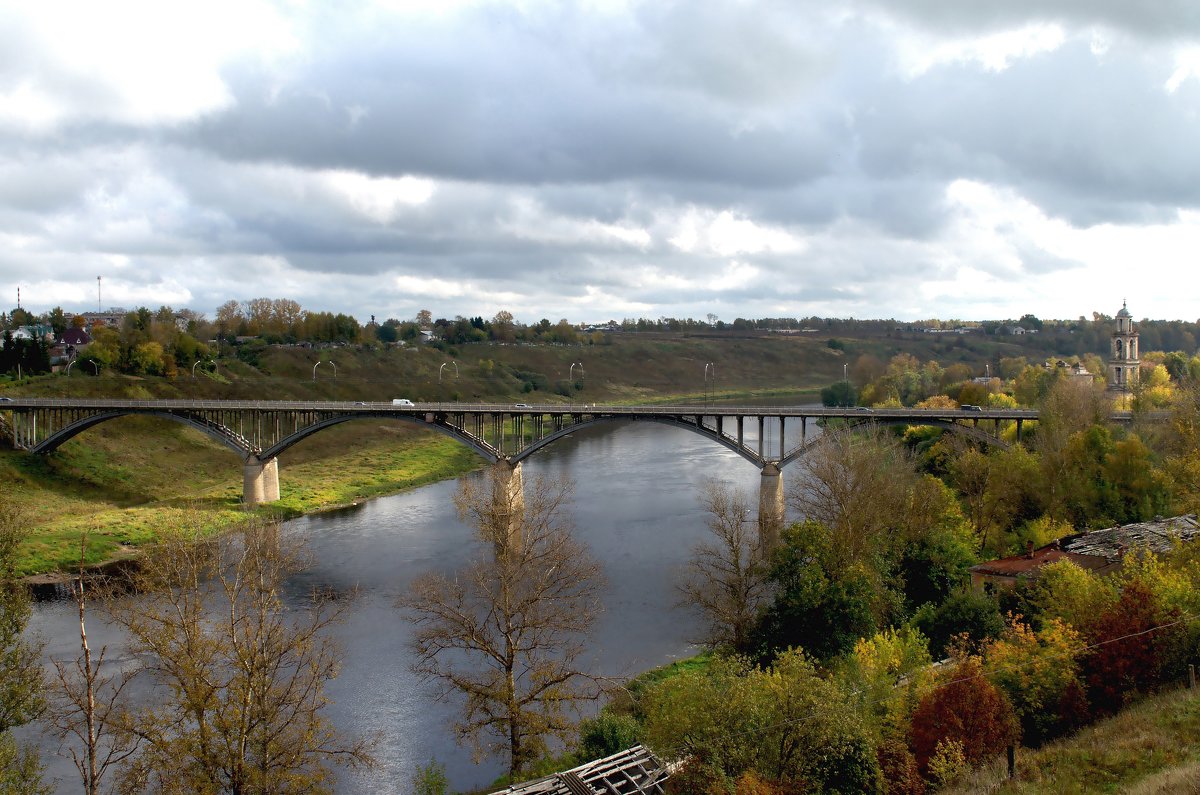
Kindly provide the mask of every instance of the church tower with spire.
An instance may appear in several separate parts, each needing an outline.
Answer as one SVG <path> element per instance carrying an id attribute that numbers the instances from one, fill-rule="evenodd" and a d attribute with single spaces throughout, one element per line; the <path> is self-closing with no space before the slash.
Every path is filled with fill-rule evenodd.
<path id="1" fill-rule="evenodd" d="M 1139 382 L 1140 364 L 1138 349 L 1138 335 L 1130 313 L 1124 301 L 1122 307 L 1116 317 L 1116 327 L 1111 336 L 1110 357 L 1108 364 L 1108 386 L 1110 390 L 1129 391 Z"/>

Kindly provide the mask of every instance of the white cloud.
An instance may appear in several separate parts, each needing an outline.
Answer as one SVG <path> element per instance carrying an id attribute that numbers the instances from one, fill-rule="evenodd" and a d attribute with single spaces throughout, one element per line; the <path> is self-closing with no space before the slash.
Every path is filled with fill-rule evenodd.
<path id="1" fill-rule="evenodd" d="M 797 253 L 805 248 L 805 242 L 783 229 L 759 223 L 743 215 L 727 210 L 717 212 L 691 206 L 681 217 L 665 222 L 674 225 L 674 232 L 667 240 L 680 251 L 693 254 L 710 253 L 725 257 L 741 254 L 754 254 L 766 252 L 781 253 Z"/>
<path id="2" fill-rule="evenodd" d="M 320 176 L 328 186 L 358 212 L 378 223 L 387 223 L 395 218 L 402 207 L 426 204 L 434 194 L 435 184 L 433 180 L 408 176 L 397 178 L 374 178 L 361 173 L 346 171 L 327 171 Z"/>
<path id="3" fill-rule="evenodd" d="M 937 67 L 949 64 L 974 64 L 989 72 L 1000 72 L 1009 68 L 1014 62 L 1057 50 L 1067 39 L 1064 31 L 1059 25 L 1038 23 L 981 36 L 945 39 L 907 30 L 899 35 L 897 53 L 902 73 L 909 79 L 915 79 Z"/>
<path id="4" fill-rule="evenodd" d="M 1188 47 L 1175 55 L 1175 69 L 1164 85 L 1165 90 L 1170 94 L 1176 93 L 1182 84 L 1189 79 L 1195 79 L 1200 80 L 1200 47 Z"/>
<path id="5" fill-rule="evenodd" d="M 298 45 L 284 17 L 271 5 L 257 0 L 217 0 L 200 4 L 161 3 L 154 0 L 114 0 L 102 3 L 43 0 L 10 6 L 5 13 L 10 31 L 0 42 L 37 52 L 37 59 L 29 59 L 15 69 L 20 112 L 26 123 L 43 125 L 75 118 L 101 118 L 143 125 L 177 122 L 230 106 L 232 98 L 220 72 L 227 63 L 243 57 L 268 63 L 295 50 Z"/>

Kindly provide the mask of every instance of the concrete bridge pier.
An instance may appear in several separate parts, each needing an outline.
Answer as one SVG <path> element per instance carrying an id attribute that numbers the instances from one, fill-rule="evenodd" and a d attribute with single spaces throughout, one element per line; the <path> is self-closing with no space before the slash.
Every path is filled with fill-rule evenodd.
<path id="1" fill-rule="evenodd" d="M 272 458 L 265 460 L 260 459 L 256 456 L 251 456 L 244 461 L 243 468 L 243 503 L 248 507 L 254 507 L 259 504 L 278 501 L 280 497 L 278 469 L 278 458 Z"/>
<path id="2" fill-rule="evenodd" d="M 493 465 L 490 472 L 491 482 L 491 499 L 492 521 L 496 535 L 495 542 L 498 554 L 505 547 L 519 541 L 520 534 L 524 518 L 524 505 L 523 484 L 521 464 L 512 462 L 507 459 L 501 459 Z"/>
<path id="3" fill-rule="evenodd" d="M 781 467 L 776 463 L 768 461 L 762 468 L 760 483 L 758 518 L 758 527 L 761 551 L 764 556 L 768 556 L 779 545 L 780 535 L 785 519 L 785 509 L 784 490 Z"/>

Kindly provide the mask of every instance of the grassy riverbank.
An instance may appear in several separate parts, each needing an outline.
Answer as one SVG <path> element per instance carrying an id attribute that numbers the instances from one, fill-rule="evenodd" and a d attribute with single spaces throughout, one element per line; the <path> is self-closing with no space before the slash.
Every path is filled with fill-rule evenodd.
<path id="1" fill-rule="evenodd" d="M 32 533 L 22 547 L 20 569 L 26 575 L 47 574 L 77 565 L 80 537 L 87 533 L 89 564 L 122 557 L 186 519 L 214 532 L 244 522 L 250 514 L 241 507 L 241 463 L 237 457 L 202 434 L 172 423 L 140 418 L 127 418 L 106 423 L 66 444 L 56 454 L 44 458 L 11 451 L 0 452 L 0 480 L 7 484 L 4 499 L 20 508 Z M 280 457 L 281 501 L 258 509 L 253 514 L 289 517 L 339 506 L 457 476 L 480 466 L 481 460 L 465 447 L 442 435 L 394 424 L 365 422 L 342 425 L 298 445 Z"/>

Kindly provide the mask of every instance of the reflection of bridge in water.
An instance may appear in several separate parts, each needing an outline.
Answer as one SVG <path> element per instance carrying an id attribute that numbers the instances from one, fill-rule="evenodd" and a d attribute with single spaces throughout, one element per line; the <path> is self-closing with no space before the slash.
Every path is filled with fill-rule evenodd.
<path id="1" fill-rule="evenodd" d="M 780 523 L 783 516 L 782 468 L 812 448 L 817 434 L 809 434 L 809 422 L 836 418 L 852 424 L 920 425 L 944 428 L 989 445 L 1007 446 L 998 436 L 1003 423 L 1015 423 L 1019 441 L 1024 420 L 1037 420 L 1037 410 L 993 409 L 881 409 L 761 406 L 632 406 L 557 404 L 534 405 L 435 403 L 416 404 L 214 400 L 139 400 L 15 398 L 0 404 L 0 423 L 15 447 L 36 454 L 48 453 L 86 429 L 118 417 L 139 415 L 160 417 L 194 427 L 230 448 L 243 460 L 243 501 L 250 506 L 279 499 L 278 456 L 297 442 L 324 429 L 355 419 L 392 420 L 419 425 L 453 437 L 519 480 L 519 463 L 541 448 L 583 427 L 612 422 L 653 422 L 683 428 L 729 448 L 761 470 L 760 522 Z M 1114 421 L 1130 421 L 1128 413 L 1115 413 Z"/>

